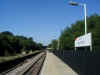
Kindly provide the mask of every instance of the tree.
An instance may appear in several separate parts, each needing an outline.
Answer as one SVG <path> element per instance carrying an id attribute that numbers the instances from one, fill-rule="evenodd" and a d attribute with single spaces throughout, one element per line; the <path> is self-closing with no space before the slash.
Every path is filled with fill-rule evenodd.
<path id="1" fill-rule="evenodd" d="M 81 21 L 78 21 L 75 23 L 70 26 L 72 27 L 68 27 L 64 29 L 60 36 L 60 45 L 61 49 L 66 50 L 70 50 L 74 49 L 74 44 L 75 38 L 80 37 L 78 36 L 84 35 L 84 20 L 79 20 Z M 100 48 L 100 16 L 96 14 L 94 14 L 88 17 L 87 18 L 88 32 L 92 32 L 92 37 L 93 41 L 92 39 L 93 45 L 93 49 L 95 50 L 99 50 Z"/>
<path id="2" fill-rule="evenodd" d="M 54 39 L 54 41 L 53 39 L 51 43 L 51 47 L 53 50 L 57 50 L 58 42 L 58 41 Z"/>
<path id="3" fill-rule="evenodd" d="M 5 32 L 1 32 L 0 35 L 0 56 L 4 56 L 13 55 L 20 53 L 22 53 L 24 51 L 28 52 L 31 51 L 43 49 L 43 45 L 41 43 L 37 43 L 31 38 L 33 37 L 26 38 L 28 37 L 22 36 L 17 36 L 19 35 L 16 36 L 11 33 L 12 32 L 6 31 Z"/>

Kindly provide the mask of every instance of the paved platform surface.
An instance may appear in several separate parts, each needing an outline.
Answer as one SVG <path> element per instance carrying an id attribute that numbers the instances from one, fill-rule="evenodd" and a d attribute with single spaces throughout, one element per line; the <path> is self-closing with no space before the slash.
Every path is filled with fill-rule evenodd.
<path id="1" fill-rule="evenodd" d="M 42 69 L 40 75 L 79 75 L 75 72 L 67 65 L 56 56 L 52 53 L 51 52 L 47 52 L 47 55 Z"/>

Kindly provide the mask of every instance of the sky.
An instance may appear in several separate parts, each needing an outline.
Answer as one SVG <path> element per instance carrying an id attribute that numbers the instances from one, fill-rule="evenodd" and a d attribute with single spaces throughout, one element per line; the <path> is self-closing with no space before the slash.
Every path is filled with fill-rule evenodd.
<path id="1" fill-rule="evenodd" d="M 58 38 L 60 35 L 62 30 L 66 27 L 71 26 L 71 24 L 76 22 L 78 20 L 84 19 L 84 15 L 83 8 L 78 6 L 76 7 L 75 7 L 68 5 L 69 0 L 0 0 L 0 32 L 7 31 L 9 31 L 16 35 L 22 35 L 28 37 L 32 37 L 35 41 L 39 43 L 43 43 L 44 45 L 48 45 L 51 41 L 53 39 L 58 39 Z M 85 2 L 87 5 L 87 15 L 89 16 L 94 13 L 96 13 L 100 15 L 100 0 L 73 0 L 73 1 L 81 3 Z"/>

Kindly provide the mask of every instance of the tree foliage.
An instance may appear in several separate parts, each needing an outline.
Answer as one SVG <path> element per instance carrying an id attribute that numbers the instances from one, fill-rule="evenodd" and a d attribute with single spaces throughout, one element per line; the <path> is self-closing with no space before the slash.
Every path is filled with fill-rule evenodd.
<path id="1" fill-rule="evenodd" d="M 84 35 L 85 30 L 83 29 L 85 29 L 84 26 L 84 20 L 80 20 L 76 22 L 69 27 L 66 27 L 61 34 L 59 38 L 60 40 L 60 49 L 65 50 L 70 50 L 74 49 L 74 44 L 75 38 L 80 37 L 78 36 Z M 100 16 L 96 14 L 94 14 L 88 17 L 87 18 L 87 23 L 88 33 L 91 32 L 92 34 L 92 40 L 93 46 L 93 50 L 99 50 L 100 48 Z"/>
<path id="2" fill-rule="evenodd" d="M 21 53 L 23 51 L 29 52 L 31 50 L 32 51 L 42 49 L 43 45 L 41 44 L 36 43 L 32 38 L 33 37 L 26 38 L 28 37 L 22 36 L 18 36 L 12 35 L 14 34 L 8 31 L 4 31 L 6 32 L 1 32 L 0 35 L 0 56 L 13 55 L 15 55 L 17 53 Z"/>
<path id="3" fill-rule="evenodd" d="M 57 50 L 57 45 L 58 47 L 57 43 L 58 45 L 58 41 L 54 39 L 55 40 L 52 40 L 51 44 L 48 45 L 48 48 L 52 48 L 53 50 Z"/>

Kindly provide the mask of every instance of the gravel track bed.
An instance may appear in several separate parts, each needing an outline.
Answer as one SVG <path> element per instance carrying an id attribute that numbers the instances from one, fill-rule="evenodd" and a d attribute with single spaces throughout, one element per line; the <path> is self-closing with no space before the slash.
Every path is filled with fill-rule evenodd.
<path id="1" fill-rule="evenodd" d="M 36 64 L 36 62 L 39 58 L 45 54 L 45 52 L 43 52 L 39 54 L 34 57 L 33 57 L 29 59 L 25 60 L 25 63 L 19 66 L 11 71 L 7 72 L 9 73 L 4 73 L 0 74 L 1 75 L 23 75 L 35 62 Z"/>

